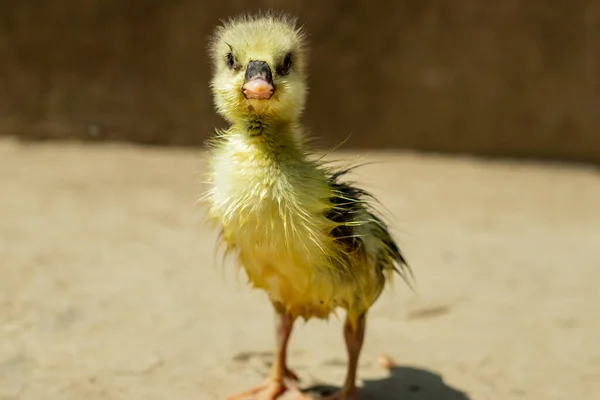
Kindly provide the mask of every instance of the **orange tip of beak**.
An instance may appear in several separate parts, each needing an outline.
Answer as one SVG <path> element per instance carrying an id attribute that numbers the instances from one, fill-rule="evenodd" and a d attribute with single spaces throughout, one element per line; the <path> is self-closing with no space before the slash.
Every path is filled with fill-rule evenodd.
<path id="1" fill-rule="evenodd" d="M 274 88 L 272 84 L 261 78 L 257 78 L 248 82 L 243 85 L 242 90 L 246 98 L 251 99 L 269 99 L 272 95 L 274 91 Z"/>

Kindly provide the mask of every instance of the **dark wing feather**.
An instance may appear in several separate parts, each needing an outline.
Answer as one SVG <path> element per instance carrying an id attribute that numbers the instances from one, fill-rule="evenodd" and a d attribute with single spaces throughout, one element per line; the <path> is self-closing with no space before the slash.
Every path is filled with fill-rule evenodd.
<path id="1" fill-rule="evenodd" d="M 358 222 L 356 216 L 366 210 L 370 217 L 369 223 L 375 225 L 374 233 L 384 244 L 382 251 L 378 256 L 379 260 L 378 265 L 383 269 L 391 267 L 411 286 L 408 278 L 413 276 L 410 268 L 398 245 L 391 235 L 387 226 L 374 212 L 368 211 L 369 205 L 366 198 L 375 199 L 370 193 L 362 189 L 355 187 L 348 183 L 340 182 L 339 178 L 350 170 L 341 170 L 330 175 L 330 185 L 335 195 L 329 199 L 332 206 L 327 212 L 326 217 L 340 225 L 332 230 L 331 234 L 344 248 L 348 252 L 362 251 L 362 239 L 356 235 L 354 222 Z"/>

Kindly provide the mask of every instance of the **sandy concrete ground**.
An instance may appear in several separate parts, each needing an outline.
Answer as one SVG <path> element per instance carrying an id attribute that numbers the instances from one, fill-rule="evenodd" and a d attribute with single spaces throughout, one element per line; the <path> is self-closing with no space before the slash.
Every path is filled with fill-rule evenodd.
<path id="1" fill-rule="evenodd" d="M 0 151 L 0 399 L 49 400 L 143 399 L 178 400 L 218 399 L 261 381 L 268 369 L 272 345 L 272 313 L 262 293 L 249 290 L 230 268 L 219 269 L 214 258 L 215 235 L 200 224 L 201 214 L 193 204 L 203 189 L 197 182 L 204 163 L 200 151 L 143 149 L 133 147 L 42 144 L 28 146 L 2 139 Z M 376 154 L 368 157 L 383 163 L 363 167 L 354 177 L 379 196 L 393 218 L 394 230 L 418 277 L 418 295 L 411 294 L 400 281 L 377 304 L 372 312 L 360 370 L 363 398 L 379 400 L 551 399 L 600 400 L 600 173 L 592 170 L 405 155 Z M 308 385 L 341 385 L 346 368 L 340 320 L 298 324 L 291 347 L 291 364 Z M 377 357 L 384 352 L 400 363 L 390 374 L 377 364 Z"/>

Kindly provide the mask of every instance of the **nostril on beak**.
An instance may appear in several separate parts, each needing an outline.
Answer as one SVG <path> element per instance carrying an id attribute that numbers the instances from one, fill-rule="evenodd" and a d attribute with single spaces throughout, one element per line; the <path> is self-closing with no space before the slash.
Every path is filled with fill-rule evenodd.
<path id="1" fill-rule="evenodd" d="M 256 78 L 260 78 L 266 81 L 271 84 L 273 83 L 272 73 L 270 68 L 267 62 L 263 61 L 250 61 L 248 64 L 245 75 L 245 81 L 248 82 Z"/>

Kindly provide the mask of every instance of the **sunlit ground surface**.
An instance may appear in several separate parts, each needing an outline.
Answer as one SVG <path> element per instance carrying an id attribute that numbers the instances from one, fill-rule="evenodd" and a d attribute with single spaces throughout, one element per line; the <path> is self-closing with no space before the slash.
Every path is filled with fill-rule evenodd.
<path id="1" fill-rule="evenodd" d="M 272 312 L 262 293 L 248 290 L 242 276 L 238 280 L 228 264 L 220 268 L 215 255 L 215 234 L 204 227 L 195 202 L 202 192 L 203 153 L 198 150 L 169 150 L 116 146 L 53 144 L 25 145 L 2 139 L 0 149 L 0 399 L 53 400 L 139 399 L 148 400 L 219 399 L 261 381 L 267 372 L 272 346 Z M 364 166 L 351 177 L 378 196 L 418 280 L 418 295 L 411 294 L 399 279 L 373 309 L 359 372 L 364 398 L 380 400 L 405 399 L 600 399 L 600 173 L 591 169 L 483 161 L 427 156 L 373 153 L 359 157 L 381 162 Z M 341 385 L 345 372 L 345 359 L 340 320 L 297 325 L 289 360 L 308 386 L 318 384 Z M 388 375 L 376 362 L 382 352 L 391 355 L 401 366 Z M 336 154 L 355 162 L 357 154 Z"/>

